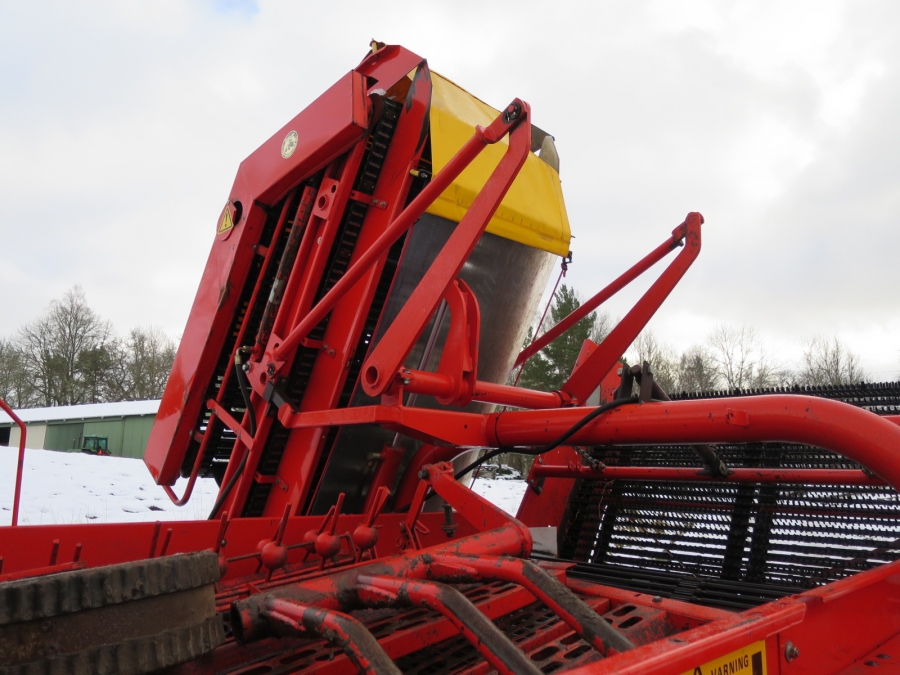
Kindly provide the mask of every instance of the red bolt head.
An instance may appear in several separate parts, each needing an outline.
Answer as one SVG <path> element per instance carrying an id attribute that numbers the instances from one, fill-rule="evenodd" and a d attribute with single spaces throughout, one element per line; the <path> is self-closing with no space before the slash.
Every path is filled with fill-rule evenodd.
<path id="1" fill-rule="evenodd" d="M 325 533 L 317 535 L 315 542 L 315 549 L 318 555 L 325 559 L 330 559 L 337 555 L 340 550 L 340 541 L 339 537 Z"/>
<path id="2" fill-rule="evenodd" d="M 284 546 L 280 546 L 271 541 L 262 548 L 261 555 L 261 560 L 263 564 L 267 569 L 274 570 L 282 567 L 286 564 L 288 556 L 288 549 Z"/>
<path id="3" fill-rule="evenodd" d="M 363 550 L 367 550 L 372 548 L 377 544 L 378 538 L 378 532 L 375 528 L 362 525 L 358 525 L 352 533 L 352 540 L 357 547 Z"/>

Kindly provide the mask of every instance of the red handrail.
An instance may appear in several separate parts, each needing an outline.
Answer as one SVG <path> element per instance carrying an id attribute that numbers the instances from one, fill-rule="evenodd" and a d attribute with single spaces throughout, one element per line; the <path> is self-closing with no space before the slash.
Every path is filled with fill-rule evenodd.
<path id="1" fill-rule="evenodd" d="M 24 456 L 26 436 L 26 426 L 9 406 L 0 398 L 0 406 L 18 426 L 20 430 L 20 436 L 14 499 L 11 526 L 18 526 L 18 515 L 21 492 L 21 484 L 24 460 Z"/>

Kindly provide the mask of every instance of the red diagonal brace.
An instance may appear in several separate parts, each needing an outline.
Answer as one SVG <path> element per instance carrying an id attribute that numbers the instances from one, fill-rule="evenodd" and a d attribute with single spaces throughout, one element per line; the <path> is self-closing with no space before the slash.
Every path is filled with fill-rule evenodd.
<path id="1" fill-rule="evenodd" d="M 701 225 L 704 221 L 700 213 L 692 212 L 672 234 L 677 239 L 684 238 L 684 249 L 672 262 L 635 305 L 591 355 L 575 369 L 568 381 L 562 386 L 562 390 L 578 401 L 584 402 L 631 344 L 668 296 L 698 255 L 701 247 Z"/>
<path id="2" fill-rule="evenodd" d="M 450 285 L 457 277 L 528 156 L 531 136 L 530 110 L 527 104 L 517 99 L 483 132 L 488 142 L 495 142 L 510 132 L 509 148 L 463 218 L 363 366 L 361 379 L 365 392 L 371 396 L 379 396 L 388 391 L 398 370 L 417 341 Z"/>

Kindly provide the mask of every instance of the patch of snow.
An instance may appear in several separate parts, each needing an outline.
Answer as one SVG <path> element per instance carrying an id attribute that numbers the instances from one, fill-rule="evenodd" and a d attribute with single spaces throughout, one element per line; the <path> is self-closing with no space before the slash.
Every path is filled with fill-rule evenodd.
<path id="1" fill-rule="evenodd" d="M 191 500 L 183 507 L 175 506 L 160 487 L 154 483 L 144 462 L 138 459 L 36 449 L 26 449 L 22 482 L 22 495 L 19 512 L 19 524 L 24 525 L 96 522 L 144 522 L 206 519 L 218 493 L 218 487 L 213 479 L 206 478 L 197 479 Z M 0 447 L 0 525 L 8 525 L 11 521 L 18 448 Z M 186 487 L 187 479 L 180 479 L 173 489 L 179 497 Z"/>
<path id="2" fill-rule="evenodd" d="M 523 499 L 527 485 L 524 480 L 494 479 L 486 479 L 478 478 L 470 486 L 472 490 L 509 514 L 515 516 Z"/>
<path id="3" fill-rule="evenodd" d="M 218 493 L 218 487 L 213 479 L 198 479 L 190 501 L 183 507 L 176 507 L 165 494 L 162 488 L 154 483 L 144 463 L 139 459 L 91 455 L 78 452 L 63 452 L 26 448 L 19 516 L 19 525 L 99 522 L 144 522 L 206 519 Z M 479 478 L 471 485 L 474 491 L 514 517 L 527 487 L 522 479 L 498 478 Z M 0 447 L 0 526 L 11 523 L 17 455 L 17 448 Z M 173 489 L 177 495 L 182 495 L 188 480 L 181 478 Z"/>

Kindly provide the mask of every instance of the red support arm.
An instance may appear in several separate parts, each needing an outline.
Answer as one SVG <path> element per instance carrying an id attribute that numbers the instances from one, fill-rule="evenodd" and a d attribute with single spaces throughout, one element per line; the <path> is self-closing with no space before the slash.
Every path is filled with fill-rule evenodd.
<path id="1" fill-rule="evenodd" d="M 20 430 L 20 435 L 15 484 L 13 508 L 11 526 L 18 526 L 18 516 L 21 492 L 21 485 L 23 469 L 26 434 L 26 426 L 9 406 L 0 398 L 0 406 L 10 417 Z"/>
<path id="2" fill-rule="evenodd" d="M 653 266 L 678 246 L 684 236 L 683 228 L 679 226 L 669 238 L 641 260 L 599 292 L 554 326 L 523 349 L 517 357 L 514 367 L 519 367 L 526 361 L 576 324 Z"/>
<path id="3" fill-rule="evenodd" d="M 672 262 L 635 305 L 591 355 L 575 369 L 568 381 L 562 386 L 562 390 L 580 402 L 584 402 L 646 325 L 680 280 L 699 254 L 701 246 L 701 226 L 704 217 L 693 211 L 680 226 L 673 231 L 673 240 L 685 239 L 684 249 Z"/>

